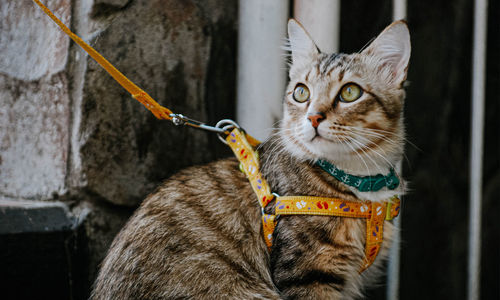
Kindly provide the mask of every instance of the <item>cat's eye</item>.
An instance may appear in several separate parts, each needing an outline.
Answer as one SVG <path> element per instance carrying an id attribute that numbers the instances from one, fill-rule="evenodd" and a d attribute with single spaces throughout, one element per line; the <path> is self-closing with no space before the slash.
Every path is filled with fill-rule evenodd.
<path id="1" fill-rule="evenodd" d="M 341 90 L 339 96 L 340 100 L 344 102 L 352 102 L 358 99 L 362 96 L 363 92 L 362 88 L 357 85 L 353 83 L 349 83 L 345 85 L 344 85 Z"/>
<path id="2" fill-rule="evenodd" d="M 308 100 L 310 96 L 310 94 L 309 90 L 306 85 L 299 83 L 295 88 L 294 92 L 293 93 L 293 99 L 298 102 L 302 103 Z"/>

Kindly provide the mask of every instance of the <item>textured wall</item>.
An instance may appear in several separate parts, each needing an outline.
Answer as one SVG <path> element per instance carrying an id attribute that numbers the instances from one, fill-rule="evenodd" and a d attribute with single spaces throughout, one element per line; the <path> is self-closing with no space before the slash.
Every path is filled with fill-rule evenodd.
<path id="1" fill-rule="evenodd" d="M 68 131 L 70 103 L 68 92 L 68 79 L 63 70 L 67 62 L 69 45 L 68 38 L 50 25 L 51 21 L 43 16 L 41 11 L 28 1 L 0 1 L 0 164 L 0 194 L 13 197 L 50 199 L 53 194 L 64 193 L 67 189 L 65 183 L 68 148 Z M 69 0 L 47 1 L 67 24 L 70 20 L 71 9 Z"/>
<path id="2" fill-rule="evenodd" d="M 76 45 L 68 40 L 42 11 L 30 0 L 16 1 L 0 1 L 0 200 L 59 200 L 67 205 L 75 217 L 79 236 L 84 232 L 85 251 L 88 255 L 88 278 L 75 278 L 71 280 L 93 280 L 98 265 L 114 236 L 142 199 L 167 177 L 184 167 L 213 160 L 231 153 L 213 134 L 189 128 L 179 128 L 167 121 L 160 121 L 135 100 Z M 235 94 L 237 26 L 237 1 L 227 0 L 44 0 L 45 4 L 75 32 L 99 51 L 121 71 L 161 104 L 187 116 L 213 124 L 223 118 L 234 118 Z M 10 259 L 1 252 L 1 261 Z M 50 249 L 65 249 L 61 245 Z"/>
<path id="3" fill-rule="evenodd" d="M 136 1 L 127 6 L 96 39 L 95 46 L 125 74 L 144 89 L 161 104 L 185 115 L 201 120 L 218 121 L 209 117 L 209 108 L 215 104 L 207 102 L 209 92 L 218 93 L 216 84 L 222 78 L 209 78 L 212 67 L 229 74 L 235 70 L 230 60 L 214 67 L 210 65 L 214 55 L 211 51 L 216 50 L 233 57 L 234 34 L 231 30 L 236 12 L 234 6 L 204 1 Z M 176 128 L 168 123 L 154 120 L 151 114 L 129 96 L 100 66 L 91 60 L 86 71 L 83 92 L 81 135 L 86 137 L 81 149 L 82 168 L 88 182 L 87 189 L 116 204 L 135 205 L 163 178 L 182 167 L 211 160 L 214 156 L 208 134 L 204 132 Z M 218 97 L 216 106 L 227 107 L 218 113 L 221 117 L 232 115 L 233 97 Z M 233 89 L 231 78 L 222 89 Z M 227 43 L 222 49 L 213 49 L 221 46 L 217 39 Z M 100 18 L 100 12 L 94 11 L 95 19 Z M 224 40 L 224 35 L 232 39 Z"/>

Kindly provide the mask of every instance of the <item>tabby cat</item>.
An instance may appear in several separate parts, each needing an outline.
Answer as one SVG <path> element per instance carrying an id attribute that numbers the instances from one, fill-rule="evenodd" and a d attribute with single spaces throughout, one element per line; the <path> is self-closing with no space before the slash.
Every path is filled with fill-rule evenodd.
<path id="1" fill-rule="evenodd" d="M 349 299 L 361 297 L 364 287 L 375 278 L 382 262 L 387 256 L 394 228 L 390 221 L 386 221 L 382 248 L 374 264 L 360 275 L 359 271 L 364 257 L 365 219 L 324 216 L 280 216 L 274 234 L 274 242 L 271 251 L 267 249 L 262 232 L 261 209 L 246 177 L 239 169 L 236 159 L 230 158 L 184 170 L 173 176 L 145 200 L 115 239 L 103 263 L 92 294 L 93 299 Z M 362 192 L 337 180 L 314 163 L 319 159 L 326 160 L 348 173 L 360 176 L 386 174 L 402 160 L 404 141 L 403 108 L 404 94 L 403 84 L 406 78 L 410 53 L 409 33 L 405 21 L 392 22 L 363 52 L 348 55 L 321 53 L 303 27 L 294 20 L 288 22 L 289 48 L 291 53 L 290 78 L 284 102 L 284 117 L 277 132 L 259 147 L 261 170 L 274 192 L 280 195 L 304 195 L 342 198 L 349 201 L 381 201 L 404 193 L 404 183 L 394 190 L 384 188 L 378 191 Z M 271 213 L 275 207 L 272 202 L 266 209 Z"/>

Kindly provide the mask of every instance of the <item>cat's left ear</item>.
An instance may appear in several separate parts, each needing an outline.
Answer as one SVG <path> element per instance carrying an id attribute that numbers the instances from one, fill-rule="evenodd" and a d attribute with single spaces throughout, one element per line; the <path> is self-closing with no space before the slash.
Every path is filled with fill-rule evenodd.
<path id="1" fill-rule="evenodd" d="M 405 21 L 400 20 L 394 22 L 384 29 L 384 31 L 361 53 L 368 55 L 372 55 L 380 61 L 381 67 L 385 67 L 389 68 L 393 82 L 400 85 L 406 80 L 409 61 L 411 50 L 409 30 Z"/>
<path id="2" fill-rule="evenodd" d="M 302 25 L 294 19 L 290 19 L 288 22 L 289 50 L 291 51 L 292 59 L 293 64 L 299 64 L 303 62 L 309 62 L 313 57 L 320 52 L 310 36 L 306 31 Z"/>

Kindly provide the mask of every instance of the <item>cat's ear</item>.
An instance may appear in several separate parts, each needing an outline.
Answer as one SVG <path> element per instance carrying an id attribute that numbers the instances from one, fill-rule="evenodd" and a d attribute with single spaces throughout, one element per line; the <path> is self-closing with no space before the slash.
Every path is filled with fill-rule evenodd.
<path id="1" fill-rule="evenodd" d="M 288 24 L 289 47 L 287 47 L 287 50 L 291 51 L 293 65 L 302 61 L 309 61 L 320 52 L 309 35 L 300 23 L 293 19 L 289 19 Z"/>
<path id="2" fill-rule="evenodd" d="M 393 82 L 400 85 L 406 79 L 409 61 L 411 50 L 409 30 L 405 21 L 402 20 L 396 21 L 384 29 L 384 31 L 361 53 L 373 56 L 380 62 L 380 67 L 389 68 Z"/>

